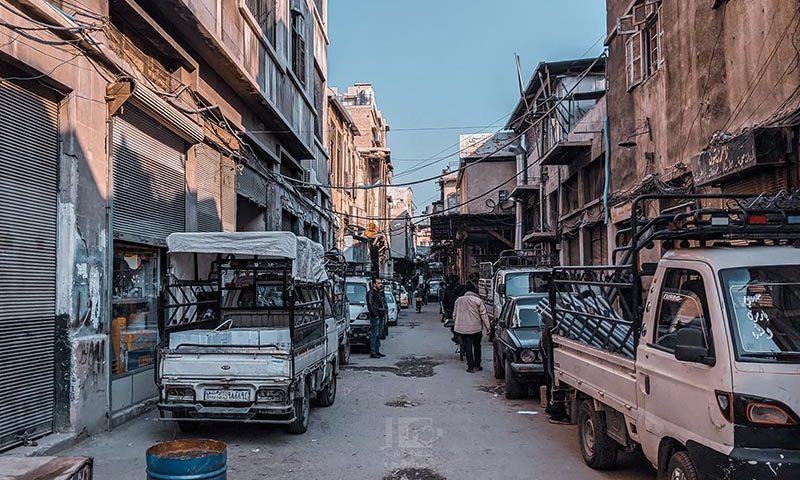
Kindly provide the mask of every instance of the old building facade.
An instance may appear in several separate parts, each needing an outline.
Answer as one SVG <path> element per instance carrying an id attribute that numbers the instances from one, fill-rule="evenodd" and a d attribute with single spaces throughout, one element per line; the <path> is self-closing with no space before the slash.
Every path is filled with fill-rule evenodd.
<path id="1" fill-rule="evenodd" d="M 722 0 L 681 2 L 608 0 L 607 11 L 609 66 L 608 115 L 610 123 L 611 219 L 615 229 L 624 225 L 630 215 L 630 199 L 640 193 L 684 191 L 739 193 L 773 193 L 798 187 L 798 124 L 800 120 L 800 74 L 796 44 L 800 29 L 800 6 L 792 0 L 779 0 L 765 3 Z"/>
<path id="2" fill-rule="evenodd" d="M 524 139 L 525 154 L 516 169 L 521 173 L 511 193 L 512 197 L 524 205 L 524 215 L 518 217 L 523 231 L 522 246 L 559 254 L 561 262 L 567 264 L 602 264 L 608 261 L 607 235 L 605 225 L 603 197 L 605 185 L 605 127 L 606 115 L 605 86 L 606 80 L 605 57 L 540 63 L 526 86 L 525 91 L 507 125 Z"/>
<path id="3" fill-rule="evenodd" d="M 51 432 L 91 432 L 115 426 L 151 405 L 157 394 L 152 378 L 159 317 L 158 296 L 166 280 L 165 236 L 177 231 L 291 230 L 329 245 L 333 241 L 330 191 L 318 180 L 327 178 L 328 156 L 324 139 L 327 39 L 326 1 L 254 0 L 159 1 L 91 0 L 78 3 L 33 1 L 0 9 L 2 43 L 0 53 L 0 127 L 8 138 L 30 138 L 30 142 L 0 143 L 0 215 L 3 233 L 0 245 L 0 347 L 5 358 L 0 364 L 0 450 Z"/>

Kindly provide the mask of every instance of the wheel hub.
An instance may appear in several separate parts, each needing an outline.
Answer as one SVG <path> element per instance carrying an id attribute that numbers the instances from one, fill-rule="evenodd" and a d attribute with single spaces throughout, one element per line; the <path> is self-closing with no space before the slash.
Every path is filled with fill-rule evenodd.
<path id="1" fill-rule="evenodd" d="M 595 439 L 594 427 L 591 418 L 586 418 L 584 422 L 583 429 L 583 442 L 587 453 L 593 454 Z"/>

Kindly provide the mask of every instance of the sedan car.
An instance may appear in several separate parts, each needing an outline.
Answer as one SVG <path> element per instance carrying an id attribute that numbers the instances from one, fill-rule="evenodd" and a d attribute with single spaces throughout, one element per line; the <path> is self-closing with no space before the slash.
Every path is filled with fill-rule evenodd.
<path id="1" fill-rule="evenodd" d="M 544 294 L 533 294 L 509 298 L 497 318 L 493 343 L 493 363 L 495 379 L 505 379 L 506 398 L 515 399 L 524 397 L 531 386 L 544 384 L 544 367 L 540 349 L 540 340 L 542 328 L 541 318 L 535 306 L 548 295 Z"/>
<path id="2" fill-rule="evenodd" d="M 428 299 L 434 301 L 438 300 L 439 296 L 439 291 L 442 286 L 442 282 L 437 280 L 433 280 L 429 282 Z"/>
<path id="3" fill-rule="evenodd" d="M 389 292 L 385 292 L 385 296 L 387 304 L 388 325 L 394 326 L 398 324 L 399 311 L 399 307 L 393 294 Z"/>

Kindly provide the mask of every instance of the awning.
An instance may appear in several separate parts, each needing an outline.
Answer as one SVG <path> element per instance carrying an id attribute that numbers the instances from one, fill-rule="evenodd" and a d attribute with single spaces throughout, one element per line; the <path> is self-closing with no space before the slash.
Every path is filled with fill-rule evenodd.
<path id="1" fill-rule="evenodd" d="M 565 165 L 569 164 L 575 160 L 591 153 L 592 141 L 562 141 L 555 144 L 542 158 L 541 165 Z"/>
<path id="2" fill-rule="evenodd" d="M 782 128 L 766 128 L 752 130 L 736 136 L 724 143 L 713 146 L 692 158 L 691 167 L 695 185 L 702 186 L 722 183 L 758 167 L 774 167 L 785 162 L 788 149 L 785 135 Z"/>
<path id="3" fill-rule="evenodd" d="M 522 200 L 530 197 L 538 193 L 541 188 L 539 183 L 536 184 L 516 185 L 510 194 L 510 198 L 511 197 Z"/>

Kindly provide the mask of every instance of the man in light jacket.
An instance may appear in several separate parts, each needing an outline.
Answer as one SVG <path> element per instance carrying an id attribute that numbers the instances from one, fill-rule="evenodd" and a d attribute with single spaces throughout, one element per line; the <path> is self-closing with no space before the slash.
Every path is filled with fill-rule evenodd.
<path id="1" fill-rule="evenodd" d="M 455 301 L 454 308 L 454 332 L 460 336 L 467 361 L 467 372 L 481 371 L 481 342 L 483 331 L 488 334 L 490 326 L 486 307 L 483 301 L 477 294 L 477 289 L 473 283 L 468 283 L 466 287 L 466 293 Z"/>

